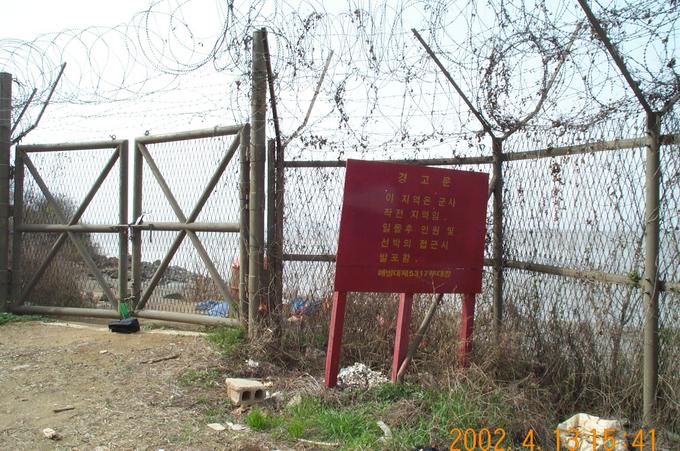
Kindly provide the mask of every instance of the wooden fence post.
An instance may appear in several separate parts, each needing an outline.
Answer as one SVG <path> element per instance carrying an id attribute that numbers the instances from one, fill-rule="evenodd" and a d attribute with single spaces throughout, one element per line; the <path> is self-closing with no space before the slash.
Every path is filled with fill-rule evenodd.
<path id="1" fill-rule="evenodd" d="M 251 122 L 250 169 L 249 222 L 249 263 L 248 294 L 249 298 L 248 333 L 251 339 L 256 337 L 256 329 L 255 325 L 262 296 L 262 283 L 264 248 L 264 182 L 266 151 L 266 117 L 267 79 L 263 35 L 263 31 L 258 30 L 253 32 Z"/>
<path id="2" fill-rule="evenodd" d="M 9 218 L 10 212 L 9 197 L 9 172 L 11 140 L 12 100 L 12 74 L 2 72 L 0 76 L 0 311 L 4 311 L 8 308 L 9 288 L 10 281 L 9 276 Z"/>

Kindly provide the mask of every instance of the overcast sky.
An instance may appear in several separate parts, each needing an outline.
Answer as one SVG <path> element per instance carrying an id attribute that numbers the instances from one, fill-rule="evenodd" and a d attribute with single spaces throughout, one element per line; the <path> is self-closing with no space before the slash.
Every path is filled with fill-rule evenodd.
<path id="1" fill-rule="evenodd" d="M 4 0 L 3 5 L 3 12 L 0 16 L 0 29 L 4 38 L 13 38 L 29 40 L 39 34 L 59 31 L 69 28 L 84 28 L 90 26 L 112 26 L 127 22 L 137 12 L 146 8 L 149 2 L 145 0 L 127 0 L 105 1 L 81 0 L 14 0 L 10 1 Z"/>

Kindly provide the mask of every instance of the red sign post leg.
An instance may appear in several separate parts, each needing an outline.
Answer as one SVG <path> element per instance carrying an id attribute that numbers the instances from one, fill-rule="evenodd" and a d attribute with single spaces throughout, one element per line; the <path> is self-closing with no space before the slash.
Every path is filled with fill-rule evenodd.
<path id="1" fill-rule="evenodd" d="M 338 373 L 344 322 L 347 292 L 334 292 L 329 332 L 327 351 L 326 356 L 325 379 L 325 385 L 330 388 L 335 387 L 337 382 L 337 377 Z"/>
<path id="2" fill-rule="evenodd" d="M 475 293 L 463 293 L 463 299 L 460 332 L 459 363 L 461 367 L 467 367 L 469 364 L 469 356 L 472 346 L 471 338 L 472 338 L 475 303 Z"/>
<path id="3" fill-rule="evenodd" d="M 392 381 L 396 382 L 399 369 L 406 356 L 408 348 L 410 332 L 410 326 L 412 313 L 413 293 L 401 293 L 397 319 L 395 343 L 391 376 Z"/>

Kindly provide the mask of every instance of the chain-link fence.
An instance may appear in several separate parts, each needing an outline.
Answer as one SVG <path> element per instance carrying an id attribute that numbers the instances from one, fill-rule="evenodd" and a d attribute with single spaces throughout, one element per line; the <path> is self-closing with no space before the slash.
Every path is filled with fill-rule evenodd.
<path id="1" fill-rule="evenodd" d="M 644 275 L 646 130 L 637 118 L 619 118 L 570 134 L 557 134 L 550 130 L 520 130 L 503 142 L 502 184 L 503 315 L 500 332 L 493 327 L 493 304 L 491 266 L 484 271 L 482 294 L 478 298 L 476 329 L 477 364 L 485 364 L 487 357 L 500 347 L 506 351 L 505 364 L 495 367 L 501 377 L 525 377 L 530 373 L 555 390 L 565 414 L 576 409 L 608 407 L 608 414 L 637 419 L 642 411 L 644 306 L 641 285 Z M 299 298 L 318 301 L 329 298 L 333 291 L 334 257 L 336 250 L 345 169 L 340 161 L 286 161 L 285 182 L 284 266 L 283 284 L 284 302 Z M 660 379 L 658 412 L 664 423 L 677 427 L 680 414 L 678 368 L 680 345 L 678 329 L 678 291 L 680 172 L 678 149 L 678 121 L 667 120 L 661 133 L 669 136 L 661 147 L 661 216 L 659 258 L 659 279 L 665 283 L 659 299 Z M 394 314 L 394 299 L 367 294 L 374 297 L 374 310 L 385 316 Z M 492 210 L 490 201 L 487 223 L 486 261 L 491 265 Z M 449 164 L 443 166 L 492 172 L 491 164 Z M 449 313 L 458 311 L 460 302 L 447 302 Z M 438 162 L 422 160 L 412 163 L 429 164 Z M 361 316 L 367 314 L 361 307 L 355 307 Z M 480 145 L 478 155 L 489 151 Z"/>

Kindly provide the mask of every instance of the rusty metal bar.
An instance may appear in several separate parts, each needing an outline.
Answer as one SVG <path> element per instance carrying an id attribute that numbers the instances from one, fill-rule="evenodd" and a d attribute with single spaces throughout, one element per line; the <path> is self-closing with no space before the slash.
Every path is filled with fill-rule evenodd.
<path id="1" fill-rule="evenodd" d="M 145 136 L 136 138 L 137 144 L 155 144 L 207 138 L 232 135 L 238 135 L 243 126 L 244 125 L 236 125 L 232 126 L 215 127 L 204 129 L 189 131 L 166 134 Z"/>

